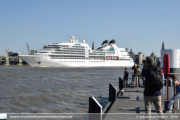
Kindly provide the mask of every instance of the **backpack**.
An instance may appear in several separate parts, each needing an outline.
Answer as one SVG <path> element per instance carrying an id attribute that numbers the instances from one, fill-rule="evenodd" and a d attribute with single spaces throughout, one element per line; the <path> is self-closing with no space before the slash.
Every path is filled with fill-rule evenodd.
<path id="1" fill-rule="evenodd" d="M 138 69 L 136 67 L 134 70 L 134 76 L 138 76 Z"/>
<path id="2" fill-rule="evenodd" d="M 125 73 L 124 77 L 127 78 L 128 78 L 128 73 L 129 75 L 128 71 L 125 71 Z"/>
<path id="3" fill-rule="evenodd" d="M 160 89 L 161 89 L 163 85 L 162 82 L 161 73 L 158 69 L 154 68 L 148 68 L 146 79 L 147 83 L 147 87 L 149 91 L 150 90 L 154 92 L 156 91 L 160 91 Z"/>

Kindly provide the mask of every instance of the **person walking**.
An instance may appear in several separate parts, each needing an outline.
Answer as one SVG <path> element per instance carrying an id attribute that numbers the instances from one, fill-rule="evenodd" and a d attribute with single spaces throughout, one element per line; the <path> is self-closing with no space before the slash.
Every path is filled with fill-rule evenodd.
<path id="1" fill-rule="evenodd" d="M 168 107 L 168 110 L 165 110 L 164 113 L 172 113 L 173 105 L 174 102 L 180 98 L 180 82 L 178 79 L 177 81 L 177 76 L 175 74 L 171 74 L 173 75 L 171 76 L 174 84 L 174 96 L 170 99 Z"/>
<path id="2" fill-rule="evenodd" d="M 128 77 L 129 73 L 127 69 L 128 68 L 125 68 L 123 80 L 124 80 L 124 85 L 126 89 L 126 85 L 128 88 Z"/>
<path id="3" fill-rule="evenodd" d="M 146 113 L 151 113 L 151 104 L 153 103 L 155 107 L 157 113 L 162 113 L 161 98 L 161 92 L 160 92 L 162 85 L 162 80 L 160 71 L 156 69 L 156 68 L 153 64 L 153 58 L 149 56 L 147 57 L 146 58 L 145 64 L 147 68 L 148 69 L 143 69 L 142 74 L 141 72 L 141 77 L 143 80 L 145 76 L 145 83 L 144 96 L 145 112 Z"/>
<path id="4" fill-rule="evenodd" d="M 139 65 L 137 65 L 137 70 L 139 71 L 138 78 L 138 85 L 140 88 L 140 77 L 141 71 L 139 67 Z"/>
<path id="5" fill-rule="evenodd" d="M 136 65 L 135 64 L 135 69 L 133 70 L 134 80 L 134 89 L 136 84 L 138 89 L 138 75 L 140 74 L 140 70 L 138 69 Z"/>

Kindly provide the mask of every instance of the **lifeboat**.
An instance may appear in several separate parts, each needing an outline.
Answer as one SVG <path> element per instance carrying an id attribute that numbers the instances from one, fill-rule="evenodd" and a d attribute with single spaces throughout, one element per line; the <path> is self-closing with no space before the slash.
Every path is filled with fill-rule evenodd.
<path id="1" fill-rule="evenodd" d="M 108 56 L 105 58 L 110 59 L 112 58 L 112 56 Z"/>

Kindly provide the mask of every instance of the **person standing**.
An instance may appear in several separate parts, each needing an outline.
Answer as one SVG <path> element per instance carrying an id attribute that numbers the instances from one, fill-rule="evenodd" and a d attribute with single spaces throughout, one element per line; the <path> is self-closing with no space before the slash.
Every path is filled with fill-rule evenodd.
<path id="1" fill-rule="evenodd" d="M 132 68 L 132 75 L 131 84 L 131 86 L 134 81 L 134 74 L 133 73 L 135 68 L 135 64 Z"/>
<path id="2" fill-rule="evenodd" d="M 160 72 L 161 71 L 160 62 L 158 62 L 157 64 L 157 68 Z"/>
<path id="3" fill-rule="evenodd" d="M 147 69 L 143 69 L 142 74 L 141 72 L 141 77 L 143 80 L 145 76 L 145 83 L 144 96 L 145 112 L 146 113 L 151 113 L 151 104 L 153 103 L 155 107 L 157 113 L 162 113 L 161 98 L 161 94 L 160 90 L 162 86 L 162 80 L 160 71 L 156 69 L 156 68 L 153 64 L 153 58 L 149 56 L 145 58 L 147 59 L 146 60 L 145 63 L 147 67 Z M 156 72 L 158 74 L 157 76 L 153 76 L 152 72 Z M 157 83 L 159 84 L 154 84 Z"/>
<path id="4" fill-rule="evenodd" d="M 125 87 L 126 89 L 126 84 L 128 88 L 128 77 L 129 73 L 126 67 L 124 73 L 124 79 L 123 77 Z"/>
<path id="5" fill-rule="evenodd" d="M 139 67 L 139 65 L 137 65 L 137 70 L 139 71 L 138 78 L 138 85 L 140 88 L 140 77 L 141 71 Z"/>
<path id="6" fill-rule="evenodd" d="M 142 73 L 144 70 L 147 70 L 146 61 L 145 60 L 142 61 L 143 63 Z M 142 78 L 141 76 L 142 81 L 143 81 L 142 85 L 145 85 L 145 78 Z"/>
<path id="7" fill-rule="evenodd" d="M 133 70 L 134 80 L 134 89 L 136 84 L 138 89 L 138 75 L 140 74 L 140 70 L 138 69 L 136 65 L 135 64 L 135 69 Z"/>
<path id="8" fill-rule="evenodd" d="M 177 76 L 175 74 L 171 74 L 173 75 L 171 76 L 174 84 L 174 96 L 170 99 L 168 107 L 168 110 L 165 110 L 164 113 L 172 113 L 173 103 L 180 98 L 180 82 L 178 79 L 177 81 Z M 176 93 L 177 93 L 177 94 L 176 95 Z"/>

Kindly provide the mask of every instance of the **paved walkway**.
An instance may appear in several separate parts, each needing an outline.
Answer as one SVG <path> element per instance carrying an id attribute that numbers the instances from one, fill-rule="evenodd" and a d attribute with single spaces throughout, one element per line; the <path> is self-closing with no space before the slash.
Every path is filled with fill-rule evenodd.
<path id="1" fill-rule="evenodd" d="M 126 88 L 123 88 L 124 92 L 124 94 L 122 97 L 121 94 L 118 95 L 117 100 L 116 100 L 111 108 L 108 113 L 145 113 L 144 104 L 144 100 L 143 96 L 144 88 L 140 87 L 142 88 L 135 88 L 130 87 Z M 166 101 L 166 95 L 164 94 L 162 94 L 162 108 L 164 111 L 164 101 Z M 152 113 L 156 113 L 154 105 L 152 105 Z M 175 110 L 176 112 L 180 113 L 180 108 L 179 110 Z M 170 96 L 170 92 L 169 90 L 169 94 Z"/>
<path id="2" fill-rule="evenodd" d="M 131 86 L 127 88 L 123 88 L 124 92 L 124 94 L 122 97 L 120 93 L 117 97 L 117 99 L 112 106 L 108 112 L 108 113 L 105 118 L 104 120 L 108 120 L 106 119 L 111 118 L 113 117 L 110 117 L 109 113 L 127 114 L 128 113 L 145 113 L 144 103 L 143 94 L 144 88 L 140 87 L 142 88 L 134 88 Z M 162 94 L 162 110 L 164 110 L 164 101 L 166 101 L 166 95 L 164 94 Z M 152 113 L 156 113 L 154 105 L 152 103 L 151 111 Z M 175 109 L 175 110 L 176 113 L 180 113 L 180 108 L 179 110 Z M 123 117 L 121 118 L 126 118 L 124 117 Z"/>

